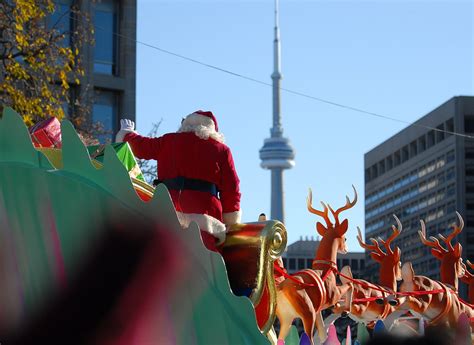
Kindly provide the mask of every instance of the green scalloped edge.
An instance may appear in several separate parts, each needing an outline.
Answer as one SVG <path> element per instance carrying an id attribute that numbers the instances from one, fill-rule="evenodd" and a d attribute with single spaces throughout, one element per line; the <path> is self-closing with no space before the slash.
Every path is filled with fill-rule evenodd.
<path id="1" fill-rule="evenodd" d="M 196 303 L 194 292 L 181 297 L 177 303 L 190 303 L 194 307 L 189 310 L 189 305 L 179 305 L 173 317 L 177 320 L 189 320 L 189 315 L 179 315 L 179 310 L 193 314 L 194 329 L 192 336 L 186 329 L 177 331 L 177 343 L 213 344 L 212 343 L 266 344 L 270 343 L 258 330 L 252 304 L 248 298 L 235 296 L 231 292 L 224 264 L 221 256 L 204 248 L 200 238 L 197 225 L 193 223 L 188 231 L 182 231 L 167 189 L 162 185 L 158 186 L 151 201 L 147 203 L 140 200 L 134 190 L 128 174 L 110 145 L 106 147 L 103 168 L 97 169 L 93 166 L 89 155 L 70 122 L 66 120 L 61 123 L 64 168 L 56 171 L 42 153 L 34 149 L 29 133 L 20 116 L 10 108 L 4 108 L 3 116 L 0 120 L 0 164 L 11 168 L 28 166 L 34 169 L 40 169 L 46 179 L 52 178 L 86 187 L 124 207 L 146 217 L 152 221 L 157 221 L 166 228 L 175 229 L 183 239 L 183 243 L 192 254 L 196 271 L 201 273 L 198 278 L 207 290 L 197 296 L 200 300 Z M 34 189 L 35 181 L 25 181 L 17 187 Z M 61 192 L 51 195 L 51 202 L 61 202 Z M 216 330 L 215 322 L 223 323 L 227 326 Z M 212 309 L 219 311 L 220 315 L 209 315 Z M 3 219 L 3 225 L 8 225 L 8 220 L 16 221 L 12 215 L 13 219 Z M 219 303 L 213 306 L 209 305 L 210 301 Z M 0 202 L 3 196 L 0 188 Z M 2 200 L 8 204 L 9 200 Z"/>

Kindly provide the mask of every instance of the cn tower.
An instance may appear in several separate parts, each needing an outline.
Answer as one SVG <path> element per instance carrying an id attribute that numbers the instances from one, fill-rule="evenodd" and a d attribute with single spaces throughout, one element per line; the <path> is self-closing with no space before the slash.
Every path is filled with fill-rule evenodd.
<path id="1" fill-rule="evenodd" d="M 264 144 L 260 151 L 261 166 L 262 168 L 271 170 L 271 219 L 278 220 L 284 223 L 284 200 L 283 177 L 283 170 L 292 168 L 295 164 L 294 160 L 295 156 L 295 152 L 288 139 L 283 136 L 283 128 L 281 122 L 281 117 L 280 86 L 282 77 L 280 67 L 280 43 L 279 20 L 279 5 L 278 0 L 275 0 L 275 17 L 274 40 L 274 70 L 271 76 L 272 80 L 273 112 L 273 126 L 270 130 L 270 138 L 264 140 Z"/>

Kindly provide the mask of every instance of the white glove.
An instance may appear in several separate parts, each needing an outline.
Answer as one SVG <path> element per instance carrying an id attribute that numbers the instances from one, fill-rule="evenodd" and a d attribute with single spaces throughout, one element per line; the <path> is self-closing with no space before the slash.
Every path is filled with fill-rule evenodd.
<path id="1" fill-rule="evenodd" d="M 136 133 L 134 130 L 135 124 L 132 120 L 126 119 L 121 119 L 120 122 L 121 127 L 119 132 L 117 133 L 116 138 L 116 142 L 123 142 L 125 136 L 130 133 Z"/>
<path id="2" fill-rule="evenodd" d="M 120 130 L 129 131 L 134 131 L 135 127 L 135 123 L 131 120 L 127 119 L 121 119 L 120 122 L 121 127 Z"/>

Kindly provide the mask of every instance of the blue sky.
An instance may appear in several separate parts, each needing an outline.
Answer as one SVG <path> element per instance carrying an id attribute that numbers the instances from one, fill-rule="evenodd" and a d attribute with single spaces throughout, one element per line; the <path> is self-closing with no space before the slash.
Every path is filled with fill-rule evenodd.
<path id="1" fill-rule="evenodd" d="M 282 49 L 282 87 L 324 99 L 412 122 L 454 96 L 474 94 L 474 6 L 472 1 L 316 1 L 280 0 L 280 22 Z M 256 221 L 260 212 L 270 213 L 270 172 L 260 168 L 259 151 L 269 134 L 272 112 L 272 95 L 271 88 L 192 63 L 139 44 L 137 48 L 137 126 L 140 133 L 148 133 L 152 123 L 162 119 L 161 133 L 175 131 L 182 117 L 198 109 L 213 111 L 231 149 L 241 181 L 243 221 Z M 365 153 L 407 125 L 373 117 L 282 92 L 282 115 L 284 132 L 296 150 L 296 166 L 284 175 L 286 225 L 290 243 L 306 236 L 316 236 L 315 223 L 320 220 L 306 210 L 306 198 L 310 186 L 316 206 L 321 199 L 336 207 L 344 205 L 346 193 L 352 196 L 352 183 L 359 193 L 359 202 L 354 208 L 342 214 L 349 218 L 348 244 L 351 251 L 362 251 L 356 240 L 356 226 L 364 227 L 364 201 L 363 158 Z M 164 1 L 138 0 L 138 40 L 225 69 L 269 83 L 273 67 L 274 0 L 248 1 Z"/>

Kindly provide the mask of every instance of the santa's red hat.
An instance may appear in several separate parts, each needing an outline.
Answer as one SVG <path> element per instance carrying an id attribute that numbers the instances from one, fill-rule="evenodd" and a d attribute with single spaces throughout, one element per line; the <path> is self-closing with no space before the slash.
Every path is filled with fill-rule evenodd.
<path id="1" fill-rule="evenodd" d="M 190 115 L 197 115 L 204 116 L 210 118 L 213 122 L 215 127 L 215 131 L 218 132 L 218 126 L 217 121 L 213 113 L 210 111 L 208 111 L 198 110 L 194 112 Z"/>

